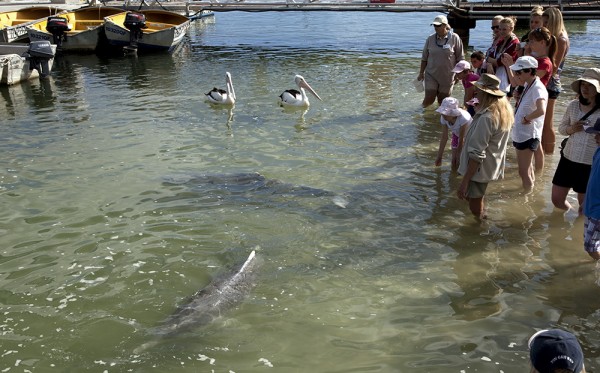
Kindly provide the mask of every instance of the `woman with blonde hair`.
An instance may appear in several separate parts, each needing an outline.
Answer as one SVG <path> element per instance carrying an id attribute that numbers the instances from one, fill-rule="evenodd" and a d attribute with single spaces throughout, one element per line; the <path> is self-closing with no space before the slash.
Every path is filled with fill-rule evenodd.
<path id="1" fill-rule="evenodd" d="M 500 22 L 500 40 L 493 55 L 490 55 L 487 60 L 489 68 L 490 65 L 493 69 L 488 68 L 488 73 L 496 75 L 501 81 L 500 87 L 504 92 L 509 92 L 510 86 L 509 76 L 506 67 L 502 62 L 501 57 L 505 54 L 510 55 L 514 62 L 518 57 L 519 38 L 513 33 L 516 22 L 516 17 L 505 17 Z"/>
<path id="2" fill-rule="evenodd" d="M 557 98 L 561 91 L 560 74 L 564 67 L 564 63 L 570 46 L 568 34 L 564 25 L 562 14 L 558 8 L 552 7 L 545 10 L 543 14 L 544 27 L 546 27 L 556 39 L 556 52 L 555 59 L 557 70 L 551 79 L 547 86 L 549 94 L 549 98 L 546 113 L 542 138 L 542 145 L 544 150 L 548 155 L 554 152 L 556 138 L 553 126 L 554 116 L 554 109 Z"/>
<path id="3" fill-rule="evenodd" d="M 503 178 L 506 155 L 506 150 L 511 128 L 514 122 L 514 116 L 512 107 L 506 97 L 506 93 L 500 89 L 500 81 L 496 76 L 489 74 L 483 74 L 479 80 L 474 83 L 476 90 L 476 96 L 479 100 L 473 120 L 465 136 L 464 144 L 462 149 L 458 171 L 463 177 L 457 192 L 458 198 L 468 200 L 470 210 L 476 217 L 482 219 L 486 218 L 484 207 L 484 196 L 489 182 L 498 179 Z"/>

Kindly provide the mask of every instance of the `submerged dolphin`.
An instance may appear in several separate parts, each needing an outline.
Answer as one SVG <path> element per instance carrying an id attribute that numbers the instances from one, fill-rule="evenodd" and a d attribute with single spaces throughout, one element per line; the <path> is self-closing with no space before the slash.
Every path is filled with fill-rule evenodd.
<path id="1" fill-rule="evenodd" d="M 255 250 L 253 250 L 247 259 L 241 266 L 237 266 L 234 270 L 219 277 L 207 286 L 190 297 L 187 302 L 179 306 L 175 312 L 165 320 L 162 325 L 151 330 L 152 334 L 164 337 L 168 337 L 193 328 L 208 324 L 228 310 L 234 307 L 242 301 L 256 284 L 255 273 L 257 262 Z M 157 340 L 143 344 L 133 352 L 138 353 L 158 343 Z"/>

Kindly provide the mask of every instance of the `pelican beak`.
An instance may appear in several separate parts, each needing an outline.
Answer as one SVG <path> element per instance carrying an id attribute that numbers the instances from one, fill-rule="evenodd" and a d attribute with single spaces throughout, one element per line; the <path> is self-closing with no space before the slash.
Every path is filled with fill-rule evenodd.
<path id="1" fill-rule="evenodd" d="M 299 86 L 305 89 L 318 99 L 322 101 L 322 100 L 319 96 L 305 80 L 303 80 L 299 82 Z"/>
<path id="2" fill-rule="evenodd" d="M 229 72 L 226 72 L 226 83 L 228 86 L 231 92 L 231 94 L 235 101 L 236 97 L 235 92 L 233 86 L 231 75 Z"/>

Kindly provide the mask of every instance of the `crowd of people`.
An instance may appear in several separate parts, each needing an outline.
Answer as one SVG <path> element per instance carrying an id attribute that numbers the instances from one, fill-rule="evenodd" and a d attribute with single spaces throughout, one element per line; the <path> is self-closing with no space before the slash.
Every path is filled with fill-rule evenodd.
<path id="1" fill-rule="evenodd" d="M 554 109 L 556 100 L 563 89 L 560 77 L 569 49 L 569 39 L 560 10 L 554 7 L 545 9 L 535 6 L 530 13 L 530 30 L 519 39 L 515 34 L 516 17 L 495 16 L 492 20 L 492 43 L 486 52 L 474 51 L 466 61 L 462 41 L 452 30 L 445 15 L 436 16 L 432 23 L 435 31 L 425 41 L 417 81 L 423 81 L 424 91 L 423 107 L 428 107 L 437 100 L 442 132 L 435 166 L 441 165 L 446 144 L 451 133 L 452 166 L 462 177 L 457 193 L 458 197 L 467 201 L 471 211 L 478 219 L 486 218 L 484 199 L 488 184 L 503 177 L 509 138 L 515 150 L 518 170 L 525 194 L 534 188 L 536 172 L 543 170 L 545 155 L 554 153 L 556 138 L 554 124 Z M 600 79 L 600 69 L 589 68 L 569 86 L 577 96 L 568 105 L 557 131 L 567 138 L 561 143 L 560 159 L 552 181 L 552 203 L 557 209 L 568 210 L 573 208 L 566 197 L 571 189 L 577 194 L 579 213 L 585 215 L 584 248 L 593 259 L 600 259 L 600 154 L 597 150 L 600 143 Z M 453 87 L 460 81 L 464 88 L 462 103 L 452 96 Z"/>

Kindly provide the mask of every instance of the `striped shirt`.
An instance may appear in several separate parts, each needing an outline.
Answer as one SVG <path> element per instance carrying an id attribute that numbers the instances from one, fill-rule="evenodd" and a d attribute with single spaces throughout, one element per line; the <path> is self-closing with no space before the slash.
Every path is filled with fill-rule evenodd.
<path id="1" fill-rule="evenodd" d="M 591 165 L 597 145 L 593 134 L 589 134 L 583 131 L 579 131 L 570 135 L 563 153 L 566 158 L 571 161 L 587 165 Z M 558 130 L 561 135 L 567 136 L 567 129 L 572 125 L 579 121 L 585 114 L 581 109 L 580 105 L 578 100 L 574 100 L 569 103 L 559 126 Z M 600 109 L 598 109 L 587 118 L 593 125 L 600 116 Z"/>

